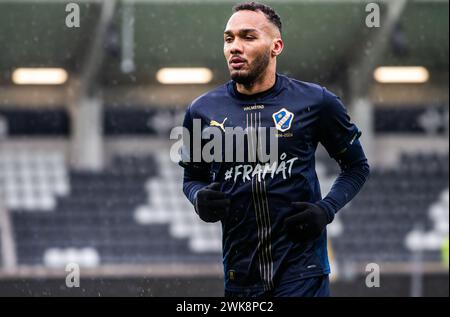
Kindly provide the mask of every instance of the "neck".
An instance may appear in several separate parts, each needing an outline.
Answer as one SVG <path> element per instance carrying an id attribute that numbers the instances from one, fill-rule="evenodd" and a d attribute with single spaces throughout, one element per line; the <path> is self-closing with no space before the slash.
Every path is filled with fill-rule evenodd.
<path id="1" fill-rule="evenodd" d="M 276 81 L 276 74 L 275 69 L 268 69 L 272 67 L 268 67 L 265 72 L 252 83 L 247 85 L 236 83 L 236 88 L 239 93 L 247 95 L 251 95 L 266 91 L 273 87 Z"/>

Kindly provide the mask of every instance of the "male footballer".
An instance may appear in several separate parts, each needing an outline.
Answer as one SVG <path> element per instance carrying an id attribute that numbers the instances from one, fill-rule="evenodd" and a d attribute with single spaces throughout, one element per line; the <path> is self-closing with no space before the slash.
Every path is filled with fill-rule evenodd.
<path id="1" fill-rule="evenodd" d="M 246 131 L 250 128 L 271 128 L 277 140 L 277 161 L 265 162 L 253 159 L 246 149 L 244 161 L 196 161 L 191 159 L 197 150 L 190 143 L 181 164 L 184 168 L 183 190 L 201 219 L 206 222 L 221 222 L 223 234 L 223 259 L 225 283 L 225 296 L 234 297 L 279 296 L 330 296 L 328 276 L 330 272 L 327 253 L 327 241 L 326 226 L 332 222 L 337 211 L 344 207 L 359 191 L 369 176 L 369 166 L 359 140 L 361 133 L 351 121 L 343 104 L 339 98 L 324 87 L 290 78 L 276 72 L 277 58 L 283 51 L 282 25 L 279 15 L 269 6 L 253 2 L 247 2 L 235 6 L 224 32 L 224 53 L 231 78 L 229 82 L 197 98 L 186 111 L 183 127 L 192 132 L 195 120 L 201 122 L 201 129 L 214 128 L 224 134 L 227 129 L 240 127 Z M 315 153 L 319 142 L 324 146 L 330 156 L 339 164 L 341 171 L 327 196 L 323 199 L 315 169 Z M 244 149 L 261 141 L 249 134 L 245 140 Z"/>

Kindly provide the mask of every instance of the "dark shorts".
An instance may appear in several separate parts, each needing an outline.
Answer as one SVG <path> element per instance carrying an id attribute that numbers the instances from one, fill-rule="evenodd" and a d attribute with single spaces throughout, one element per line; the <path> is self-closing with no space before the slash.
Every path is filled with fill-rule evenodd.
<path id="1" fill-rule="evenodd" d="M 225 290 L 225 297 L 233 298 L 234 297 L 330 297 L 329 279 L 328 275 L 323 275 L 317 277 L 307 278 L 283 284 L 270 291 L 255 291 L 251 290 L 233 291 Z"/>

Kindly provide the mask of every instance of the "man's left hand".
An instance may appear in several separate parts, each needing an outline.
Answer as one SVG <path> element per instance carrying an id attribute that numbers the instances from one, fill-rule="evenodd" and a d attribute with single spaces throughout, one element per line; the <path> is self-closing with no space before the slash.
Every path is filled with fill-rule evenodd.
<path id="1" fill-rule="evenodd" d="M 318 205 L 305 202 L 292 202 L 292 207 L 297 213 L 285 219 L 284 224 L 284 230 L 293 241 L 302 242 L 310 241 L 318 238 L 328 223 L 328 216 L 326 211 Z"/>

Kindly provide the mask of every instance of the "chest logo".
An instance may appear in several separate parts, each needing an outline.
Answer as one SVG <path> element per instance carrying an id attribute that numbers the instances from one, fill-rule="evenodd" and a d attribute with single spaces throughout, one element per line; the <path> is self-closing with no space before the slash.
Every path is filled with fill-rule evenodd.
<path id="1" fill-rule="evenodd" d="M 282 132 L 284 132 L 290 129 L 293 121 L 294 115 L 293 113 L 284 108 L 282 108 L 282 109 L 274 113 L 273 113 L 272 117 L 274 121 L 276 129 Z"/>
<path id="2" fill-rule="evenodd" d="M 225 131 L 224 124 L 227 119 L 227 117 L 222 121 L 224 122 L 220 123 L 215 120 L 211 120 L 210 122 L 210 126 L 214 126 L 219 127 L 223 130 L 224 133 Z"/>

